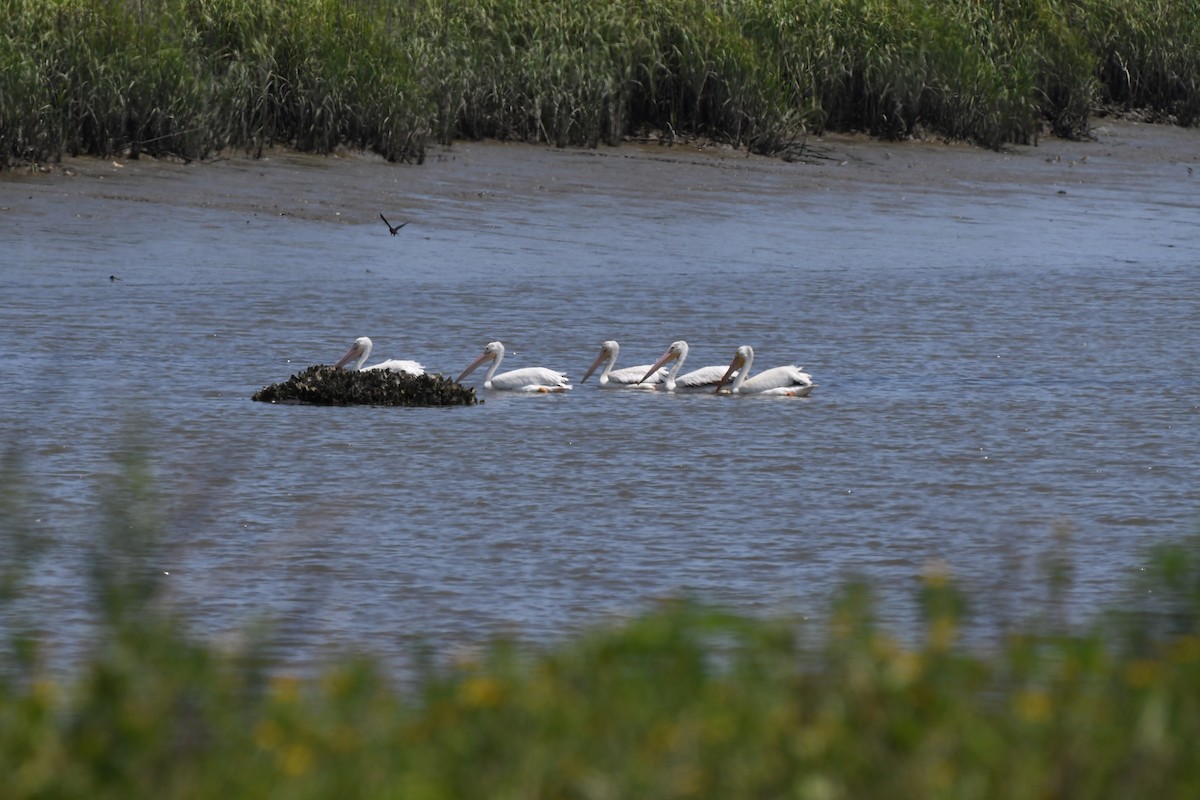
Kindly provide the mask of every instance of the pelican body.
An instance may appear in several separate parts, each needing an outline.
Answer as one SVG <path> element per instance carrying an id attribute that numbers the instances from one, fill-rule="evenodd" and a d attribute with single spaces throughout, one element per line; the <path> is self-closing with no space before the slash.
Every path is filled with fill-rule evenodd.
<path id="1" fill-rule="evenodd" d="M 619 353 L 619 344 L 613 340 L 608 340 L 602 343 L 600 353 L 579 382 L 583 384 L 603 362 L 604 366 L 598 377 L 598 383 L 601 388 L 639 388 L 654 389 L 665 377 L 667 373 L 666 369 L 652 370 L 649 364 L 619 369 L 613 369 Z"/>
<path id="2" fill-rule="evenodd" d="M 544 367 L 529 367 L 496 374 L 505 353 L 504 345 L 497 340 L 486 345 L 482 354 L 477 358 L 455 379 L 460 382 L 468 375 L 484 362 L 491 361 L 491 365 L 486 372 L 483 387 L 489 390 L 495 390 L 548 393 L 568 391 L 572 388 L 565 374 Z"/>
<path id="3" fill-rule="evenodd" d="M 725 367 L 720 365 L 708 366 L 680 375 L 676 375 L 685 361 L 688 353 L 688 345 L 686 341 L 680 340 L 672 343 L 660 359 L 648 369 L 642 379 L 644 382 L 667 364 L 672 363 L 666 375 L 660 379 L 659 386 L 669 392 L 696 392 L 713 391 L 725 373 Z"/>
<path id="4" fill-rule="evenodd" d="M 810 375 L 794 365 L 774 367 L 763 371 L 753 377 L 749 376 L 754 356 L 753 348 L 747 344 L 738 348 L 727 370 L 718 383 L 717 392 L 732 378 L 730 393 L 737 395 L 752 395 L 806 397 L 815 385 Z"/>
<path id="5" fill-rule="evenodd" d="M 335 369 L 339 369 L 345 366 L 349 371 L 368 370 L 385 370 L 419 376 L 425 373 L 423 365 L 415 361 L 394 359 L 389 360 L 367 367 L 362 366 L 369 356 L 373 347 L 372 339 L 364 336 L 356 339 L 351 347 L 338 361 L 335 365 Z"/>

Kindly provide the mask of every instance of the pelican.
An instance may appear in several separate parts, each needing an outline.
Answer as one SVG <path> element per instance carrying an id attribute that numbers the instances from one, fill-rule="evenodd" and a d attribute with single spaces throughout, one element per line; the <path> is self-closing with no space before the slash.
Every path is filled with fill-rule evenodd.
<path id="1" fill-rule="evenodd" d="M 613 369 L 619 353 L 619 343 L 613 340 L 608 340 L 602 343 L 600 353 L 580 381 L 581 384 L 607 359 L 604 367 L 599 376 L 598 381 L 601 388 L 645 388 L 652 389 L 661 382 L 667 373 L 666 369 L 652 370 L 648 379 L 640 380 L 650 368 L 650 364 L 624 368 L 617 370 Z"/>
<path id="2" fill-rule="evenodd" d="M 543 393 L 568 391 L 572 388 L 565 374 L 544 367 L 529 367 L 496 374 L 505 353 L 504 345 L 497 340 L 486 345 L 482 354 L 471 363 L 458 377 L 455 381 L 460 382 L 481 364 L 489 360 L 493 362 L 486 372 L 483 387 L 490 390 L 500 390 Z"/>
<path id="3" fill-rule="evenodd" d="M 347 367 L 350 371 L 367 370 L 385 370 L 419 376 L 425 373 L 424 366 L 415 361 L 393 359 L 366 367 L 362 366 L 369 356 L 373 347 L 372 339 L 364 336 L 356 339 L 351 347 L 338 361 L 335 365 L 335 369 L 341 368 L 353 360 L 353 364 Z"/>
<path id="4" fill-rule="evenodd" d="M 688 345 L 686 341 L 680 340 L 672 343 L 662 357 L 649 368 L 642 379 L 644 381 L 669 362 L 674 361 L 665 377 L 661 378 L 660 386 L 669 392 L 694 392 L 714 390 L 725 371 L 725 366 L 708 366 L 677 376 L 678 371 L 684 363 L 688 353 Z"/>
<path id="5" fill-rule="evenodd" d="M 815 385 L 810 375 L 798 367 L 790 365 L 770 368 L 752 377 L 748 377 L 752 366 L 754 355 L 752 346 L 744 345 L 737 348 L 735 355 L 726 372 L 720 380 L 717 387 L 718 391 L 732 377 L 731 394 L 806 397 Z"/>

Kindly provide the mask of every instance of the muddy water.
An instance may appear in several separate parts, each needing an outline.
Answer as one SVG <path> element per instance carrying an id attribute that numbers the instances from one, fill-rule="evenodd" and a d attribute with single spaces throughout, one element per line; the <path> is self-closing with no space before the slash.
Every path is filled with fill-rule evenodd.
<path id="1" fill-rule="evenodd" d="M 913 632 L 917 580 L 930 569 L 946 569 L 976 594 L 984 627 L 1052 613 L 1082 618 L 1114 603 L 1142 566 L 1144 547 L 1195 532 L 1199 502 L 1200 277 L 1198 133 L 1111 124 L 1088 143 L 1051 142 L 998 154 L 957 146 L 824 140 L 811 163 L 786 164 L 721 152 L 638 147 L 582 153 L 490 144 L 461 144 L 416 169 L 359 158 L 275 157 L 191 165 L 79 161 L 53 173 L 0 177 L 0 393 L 5 444 L 25 452 L 30 516 L 45 542 L 20 608 L 44 626 L 58 656 L 70 657 L 92 632 L 87 576 L 106 476 L 131 434 L 147 440 L 169 534 L 161 569 L 169 595 L 207 635 L 227 635 L 262 617 L 278 622 L 278 652 L 295 665 L 348 646 L 400 659 L 418 639 L 448 650 L 508 630 L 541 642 L 683 593 L 751 612 L 817 616 L 849 574 L 869 579 L 886 623 Z M 506 342 L 506 367 L 546 365 L 580 378 L 605 338 L 621 341 L 621 365 L 652 362 L 674 338 L 691 342 L 690 366 L 728 362 L 738 344 L 753 344 L 759 366 L 799 363 L 821 384 L 807 400 L 780 400 L 601 391 L 590 381 L 559 397 L 489 395 L 476 409 L 307 408 L 252 404 L 250 394 L 313 363 L 330 363 L 360 334 L 374 337 L 377 358 L 413 358 L 454 376 L 493 338 Z M 1050 556 L 1067 556 L 1075 567 L 1064 594 L 1052 598 L 1042 574 Z M 377 214 L 410 224 L 391 238 Z"/>

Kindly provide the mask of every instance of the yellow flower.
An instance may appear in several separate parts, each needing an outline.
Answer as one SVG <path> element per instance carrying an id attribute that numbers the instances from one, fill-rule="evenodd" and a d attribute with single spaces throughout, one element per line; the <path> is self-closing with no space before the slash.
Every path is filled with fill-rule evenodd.
<path id="1" fill-rule="evenodd" d="M 480 707 L 493 707 L 499 704 L 503 694 L 501 683 L 494 678 L 486 676 L 478 676 L 467 679 L 461 686 L 459 696 L 463 703 L 469 706 Z"/>
<path id="2" fill-rule="evenodd" d="M 1129 663 L 1125 669 L 1125 679 L 1132 686 L 1136 688 L 1143 688 L 1152 684 L 1158 676 L 1160 671 L 1160 666 L 1158 662 L 1146 659 L 1137 659 Z"/>
<path id="3" fill-rule="evenodd" d="M 1172 646 L 1170 650 L 1170 654 L 1173 661 L 1186 664 L 1200 661 L 1200 637 L 1193 635 L 1186 635 L 1179 638 Z"/>
<path id="4" fill-rule="evenodd" d="M 253 736 L 254 742 L 260 749 L 267 750 L 274 750 L 281 742 L 283 738 L 283 731 L 279 724 L 273 720 L 264 720 L 255 728 Z"/>
<path id="5" fill-rule="evenodd" d="M 300 776 L 310 771 L 313 759 L 312 749 L 304 743 L 294 743 L 280 755 L 280 763 L 284 772 L 291 776 Z"/>
<path id="6" fill-rule="evenodd" d="M 293 702 L 298 698 L 301 686 L 301 682 L 298 678 L 291 676 L 279 676 L 271 679 L 270 686 L 275 697 L 280 700 L 286 702 Z"/>
<path id="7" fill-rule="evenodd" d="M 1025 721 L 1033 723 L 1042 723 L 1048 721 L 1051 715 L 1051 703 L 1049 695 L 1044 690 L 1034 689 L 1027 689 L 1017 694 L 1014 701 L 1016 713 Z"/>

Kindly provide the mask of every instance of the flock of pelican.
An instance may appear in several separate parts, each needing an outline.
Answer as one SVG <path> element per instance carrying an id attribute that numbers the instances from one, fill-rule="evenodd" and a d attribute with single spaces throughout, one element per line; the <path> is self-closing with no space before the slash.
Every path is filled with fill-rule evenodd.
<path id="1" fill-rule="evenodd" d="M 811 376 L 799 367 L 791 365 L 771 368 L 750 377 L 755 352 L 749 345 L 739 346 L 729 364 L 709 366 L 679 374 L 688 354 L 688 343 L 682 340 L 673 342 L 662 356 L 653 364 L 615 369 L 620 347 L 615 340 L 604 341 L 599 354 L 581 379 L 582 384 L 600 367 L 597 383 L 603 389 L 635 389 L 658 390 L 677 393 L 727 393 L 737 395 L 753 395 L 806 397 L 815 386 Z M 501 342 L 495 341 L 486 345 L 483 351 L 455 380 L 460 382 L 483 364 L 491 362 L 484 376 L 483 389 L 490 390 L 546 393 L 570 391 L 572 387 L 566 374 L 545 367 L 529 367 L 498 373 L 506 349 Z M 425 367 L 415 361 L 393 359 L 363 368 L 372 350 L 372 340 L 360 336 L 334 366 L 351 370 L 382 369 L 423 376 Z"/>

